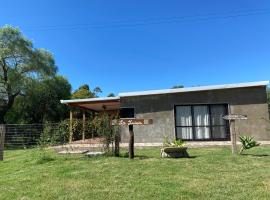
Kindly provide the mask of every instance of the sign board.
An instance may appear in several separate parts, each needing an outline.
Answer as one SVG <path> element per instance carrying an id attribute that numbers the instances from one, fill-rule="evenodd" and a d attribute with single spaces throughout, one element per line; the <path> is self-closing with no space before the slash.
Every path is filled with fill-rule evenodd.
<path id="1" fill-rule="evenodd" d="M 141 119 L 129 118 L 125 118 L 127 119 L 122 119 L 112 120 L 112 125 L 126 126 L 133 125 L 146 125 L 153 124 L 153 120 L 151 119 Z"/>
<path id="2" fill-rule="evenodd" d="M 227 115 L 223 117 L 223 119 L 228 120 L 247 120 L 247 116 L 245 115 L 233 114 L 229 114 L 231 115 Z"/>

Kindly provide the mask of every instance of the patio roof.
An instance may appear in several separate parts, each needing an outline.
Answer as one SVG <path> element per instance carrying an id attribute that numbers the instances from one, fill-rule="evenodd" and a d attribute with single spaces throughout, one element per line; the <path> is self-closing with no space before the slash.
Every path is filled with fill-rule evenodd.
<path id="1" fill-rule="evenodd" d="M 120 97 L 106 97 L 104 98 L 95 98 L 77 99 L 65 100 L 61 100 L 61 103 L 64 104 L 71 106 L 77 107 L 98 112 L 103 111 L 108 111 L 119 110 L 120 108 Z"/>

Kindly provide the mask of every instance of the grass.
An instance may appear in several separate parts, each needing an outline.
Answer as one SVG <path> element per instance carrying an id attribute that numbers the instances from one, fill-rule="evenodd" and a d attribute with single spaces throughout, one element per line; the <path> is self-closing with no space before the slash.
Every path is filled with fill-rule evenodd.
<path id="1" fill-rule="evenodd" d="M 270 199 L 270 147 L 258 147 L 248 151 L 249 155 L 235 156 L 231 156 L 229 148 L 211 148 L 189 149 L 189 154 L 195 158 L 175 159 L 160 159 L 158 148 L 144 149 L 136 149 L 136 157 L 133 161 L 123 157 L 118 158 L 110 157 L 104 157 L 90 158 L 80 155 L 75 156 L 67 155 L 58 155 L 52 152 L 41 152 L 38 149 L 5 151 L 5 161 L 0 162 L 0 199 L 21 199 L 25 200 L 32 199 L 36 200 L 41 199 L 115 199 L 170 199 L 246 199 Z"/>

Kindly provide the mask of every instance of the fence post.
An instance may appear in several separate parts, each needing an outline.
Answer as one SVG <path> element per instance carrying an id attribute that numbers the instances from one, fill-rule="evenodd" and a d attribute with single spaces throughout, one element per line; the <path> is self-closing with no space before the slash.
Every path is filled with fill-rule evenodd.
<path id="1" fill-rule="evenodd" d="M 3 161 L 4 153 L 4 143 L 5 139 L 6 127 L 4 124 L 1 124 L 0 127 L 0 161 Z"/>

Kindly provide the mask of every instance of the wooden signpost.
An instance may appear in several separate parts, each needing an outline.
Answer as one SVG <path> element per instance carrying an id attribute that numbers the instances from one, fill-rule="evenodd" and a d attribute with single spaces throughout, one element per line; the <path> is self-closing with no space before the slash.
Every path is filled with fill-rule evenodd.
<path id="1" fill-rule="evenodd" d="M 246 115 L 230 114 L 231 115 L 227 115 L 223 117 L 223 119 L 228 120 L 230 124 L 231 141 L 232 145 L 232 154 L 236 154 L 237 152 L 237 142 L 235 126 L 235 120 L 247 120 L 247 116 Z"/>
<path id="2" fill-rule="evenodd" d="M 128 118 L 124 118 L 126 119 L 122 119 L 112 120 L 112 125 L 127 126 L 129 127 L 129 158 L 132 159 L 134 158 L 134 136 L 133 125 L 146 125 L 153 124 L 153 120 L 151 119 L 142 119 Z"/>

